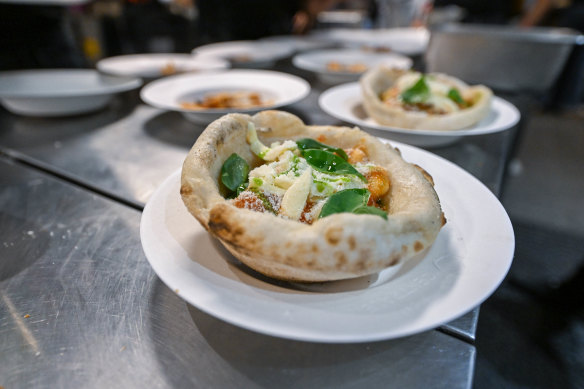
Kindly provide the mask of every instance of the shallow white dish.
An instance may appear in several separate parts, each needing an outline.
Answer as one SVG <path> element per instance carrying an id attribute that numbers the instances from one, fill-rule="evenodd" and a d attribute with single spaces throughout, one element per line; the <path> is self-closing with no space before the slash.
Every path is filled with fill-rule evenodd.
<path id="1" fill-rule="evenodd" d="M 313 50 L 322 49 L 333 46 L 334 44 L 325 40 L 319 40 L 309 36 L 285 35 L 278 35 L 274 36 L 270 36 L 259 39 L 263 42 L 267 42 L 276 43 L 280 45 L 284 45 L 289 46 L 293 53 L 300 52 L 309 50 Z"/>
<path id="2" fill-rule="evenodd" d="M 298 54 L 293 58 L 293 63 L 296 67 L 316 73 L 323 82 L 330 83 L 341 83 L 354 81 L 358 80 L 364 71 L 373 67 L 380 65 L 391 68 L 407 69 L 411 68 L 413 62 L 409 57 L 394 53 L 383 53 L 367 52 L 357 49 L 331 49 L 325 50 L 312 51 Z M 358 64 L 367 66 L 362 70 L 357 72 L 343 71 L 332 71 L 326 66 L 334 62 L 346 66 L 356 65 Z"/>
<path id="3" fill-rule="evenodd" d="M 0 101 L 11 112 L 22 115 L 44 117 L 75 115 L 94 111 L 106 106 L 115 94 L 138 88 L 142 85 L 142 80 L 134 77 L 125 77 L 104 75 L 95 70 L 85 69 L 48 69 L 46 70 L 28 70 L 0 72 Z"/>
<path id="4" fill-rule="evenodd" d="M 96 66 L 98 70 L 108 74 L 128 76 L 133 76 L 145 78 L 156 78 L 180 73 L 193 72 L 200 72 L 225 69 L 230 66 L 229 62 L 220 58 L 202 58 L 187 54 L 175 53 L 177 54 L 152 53 L 154 54 L 141 54 L 125 55 L 106 58 L 99 61 Z"/>
<path id="5" fill-rule="evenodd" d="M 493 293 L 505 276 L 511 264 L 514 251 L 514 234 L 507 214 L 495 196 L 478 180 L 458 166 L 431 153 L 403 144 L 395 143 L 406 160 L 422 165 L 432 175 L 448 222 L 429 251 L 409 261 L 398 269 L 389 269 L 375 276 L 328 283 L 298 284 L 274 281 L 257 273 L 238 262 L 188 213 L 180 197 L 180 171 L 175 172 L 157 189 L 146 205 L 141 220 L 141 242 L 148 261 L 164 283 L 187 302 L 218 318 L 238 326 L 261 333 L 291 339 L 320 342 L 366 342 L 405 336 L 431 329 L 456 318 L 473 309 Z"/>
<path id="6" fill-rule="evenodd" d="M 225 114 L 233 112 L 253 113 L 262 110 L 275 108 L 291 104 L 300 100 L 307 96 L 310 91 L 310 85 L 303 79 L 289 74 L 272 71 L 239 69 L 207 74 L 185 74 L 167 77 L 152 82 L 144 87 L 141 91 L 141 98 L 150 105 L 159 108 L 181 112 L 188 119 L 194 122 L 207 124 Z M 217 109 L 195 110 L 183 108 L 180 103 L 195 101 L 210 93 L 229 92 L 236 91 L 259 92 L 262 98 L 271 103 L 258 107 L 243 109 Z"/>
<path id="7" fill-rule="evenodd" d="M 349 48 L 358 48 L 370 51 L 391 51 L 407 55 L 419 55 L 425 52 L 429 42 L 430 32 L 425 28 L 410 28 L 367 29 L 354 29 L 342 28 L 326 30 L 314 34 L 316 38 L 328 40 Z"/>
<path id="8" fill-rule="evenodd" d="M 354 82 L 333 87 L 323 92 L 319 98 L 319 105 L 326 113 L 336 118 L 356 125 L 362 128 L 383 131 L 385 136 L 391 139 L 412 145 L 428 147 L 446 145 L 454 142 L 466 136 L 483 135 L 507 130 L 516 125 L 520 118 L 520 114 L 517 108 L 505 100 L 498 97 L 493 98 L 491 111 L 485 118 L 473 126 L 465 129 L 446 131 L 420 130 L 406 129 L 381 125 L 368 116 L 362 105 L 362 96 L 359 82 Z"/>
<path id="9" fill-rule="evenodd" d="M 234 65 L 242 67 L 266 67 L 271 65 L 276 61 L 291 55 L 293 52 L 293 47 L 288 44 L 281 44 L 277 42 L 263 41 L 242 40 L 240 41 L 230 41 L 208 44 L 196 48 L 191 52 L 198 56 L 218 58 L 230 61 Z"/>

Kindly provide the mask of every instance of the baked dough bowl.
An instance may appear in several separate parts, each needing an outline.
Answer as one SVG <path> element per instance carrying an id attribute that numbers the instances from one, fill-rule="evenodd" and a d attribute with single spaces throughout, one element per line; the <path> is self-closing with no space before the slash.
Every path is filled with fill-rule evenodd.
<path id="1" fill-rule="evenodd" d="M 327 281 L 351 278 L 375 273 L 420 253 L 433 243 L 444 221 L 438 197 L 430 181 L 418 167 L 404 161 L 397 150 L 356 128 L 325 126 L 307 126 L 297 116 L 281 111 L 264 111 L 252 116 L 241 114 L 229 114 L 211 123 L 197 140 L 184 161 L 181 179 L 181 196 L 190 213 L 237 258 L 252 269 L 273 278 L 294 281 Z M 220 193 L 219 176 L 223 162 L 233 153 L 237 153 L 253 168 L 264 162 L 251 152 L 246 140 L 246 133 L 250 120 L 258 129 L 258 137 L 266 144 L 277 141 L 320 137 L 328 145 L 345 148 L 361 145 L 366 148 L 370 160 L 388 170 L 391 185 L 387 220 L 379 216 L 338 213 L 317 220 L 311 225 L 265 213 L 237 207 Z"/>
<path id="2" fill-rule="evenodd" d="M 395 85 L 397 80 L 408 71 L 383 67 L 376 67 L 365 73 L 360 79 L 361 88 L 364 108 L 368 115 L 378 123 L 383 125 L 406 129 L 434 130 L 438 131 L 459 130 L 474 125 L 485 117 L 490 110 L 493 93 L 490 89 L 482 85 L 470 86 L 458 79 L 441 73 L 430 73 L 429 75 L 442 83 L 458 89 L 462 95 L 472 96 L 473 104 L 469 107 L 453 112 L 442 114 L 434 114 L 423 111 L 407 110 L 400 106 L 391 106 L 383 102 L 380 97 L 382 93 Z"/>

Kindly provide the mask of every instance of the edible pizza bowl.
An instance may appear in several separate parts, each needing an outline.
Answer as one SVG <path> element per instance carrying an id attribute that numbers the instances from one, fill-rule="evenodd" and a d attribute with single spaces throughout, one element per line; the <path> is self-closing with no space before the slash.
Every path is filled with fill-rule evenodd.
<path id="1" fill-rule="evenodd" d="M 485 118 L 491 109 L 493 93 L 489 88 L 482 85 L 470 86 L 456 78 L 440 73 L 423 74 L 416 72 L 378 66 L 368 71 L 360 78 L 363 106 L 368 115 L 378 123 L 384 125 L 414 130 L 419 129 L 434 131 L 447 131 L 463 129 L 473 125 Z"/>
<path id="2" fill-rule="evenodd" d="M 307 126 L 296 116 L 280 111 L 264 111 L 252 116 L 241 114 L 229 114 L 211 123 L 199 138 L 189 153 L 183 165 L 180 190 L 185 206 L 202 226 L 220 240 L 230 253 L 252 269 L 273 278 L 291 281 L 332 281 L 368 275 L 399 264 L 432 246 L 445 220 L 431 179 L 424 170 L 403 160 L 397 150 L 356 128 L 325 126 Z M 228 183 L 238 170 L 224 168 L 228 163 L 235 166 L 248 166 L 256 171 L 275 169 L 273 183 L 264 175 L 250 173 L 245 192 L 262 193 L 248 202 L 239 195 L 233 201 L 226 190 L 235 191 L 239 183 Z M 387 187 L 371 205 L 371 199 L 379 182 L 387 183 Z M 332 198 L 343 193 L 348 196 L 334 204 Z M 354 203 L 354 209 L 342 209 L 348 203 Z M 275 166 L 267 163 L 275 160 L 283 163 Z M 348 162 L 339 156 L 348 153 Z M 329 186 L 342 189 L 328 192 Z M 354 163 L 355 167 L 349 163 L 352 159 L 363 161 Z M 322 207 L 314 213 L 315 204 Z M 381 174 L 380 182 L 374 173 Z"/>

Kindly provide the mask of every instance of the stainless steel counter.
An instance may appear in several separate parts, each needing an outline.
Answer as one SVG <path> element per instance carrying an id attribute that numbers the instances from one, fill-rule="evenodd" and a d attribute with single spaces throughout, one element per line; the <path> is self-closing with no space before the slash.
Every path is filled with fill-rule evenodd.
<path id="1" fill-rule="evenodd" d="M 143 255 L 139 239 L 140 211 L 7 159 L 0 157 L 0 225 L 2 229 L 0 273 L 0 385 L 6 388 L 163 388 L 172 387 L 219 388 L 324 387 L 347 388 L 375 387 L 426 388 L 469 388 L 472 381 L 475 348 L 466 342 L 438 331 L 430 331 L 406 338 L 382 342 L 355 344 L 321 344 L 290 341 L 253 333 L 218 320 L 187 304 L 158 280 Z"/>
<path id="2" fill-rule="evenodd" d="M 0 259 L 0 385 L 6 388 L 33 387 L 274 387 L 400 387 L 467 388 L 471 386 L 475 351 L 473 347 L 479 308 L 435 330 L 401 339 L 366 344 L 330 345 L 289 341 L 260 335 L 226 324 L 185 303 L 158 280 L 143 255 L 138 233 L 141 208 L 160 183 L 181 166 L 185 155 L 203 129 L 175 113 L 158 110 L 140 103 L 136 93 L 125 93 L 102 112 L 70 118 L 46 119 L 19 117 L 0 109 L 0 182 L 3 188 L 0 204 Z M 466 138 L 458 143 L 432 151 L 460 165 L 486 184 L 496 194 L 500 192 L 504 164 L 512 137 L 510 132 Z M 340 124 L 318 108 L 318 95 L 327 86 L 284 63 L 281 68 L 309 79 L 314 89 L 306 99 L 285 109 L 312 124 Z"/>

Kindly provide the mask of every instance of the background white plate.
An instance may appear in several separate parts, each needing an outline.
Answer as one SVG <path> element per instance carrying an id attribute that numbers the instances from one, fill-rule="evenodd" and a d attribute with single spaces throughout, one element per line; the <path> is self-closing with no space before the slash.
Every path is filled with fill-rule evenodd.
<path id="1" fill-rule="evenodd" d="M 412 65 L 413 61 L 408 57 L 394 53 L 381 53 L 367 52 L 356 49 L 330 49 L 328 50 L 321 50 L 302 53 L 294 56 L 293 63 L 296 67 L 313 72 L 319 75 L 322 80 L 329 83 L 334 83 L 349 82 L 358 80 L 363 72 L 332 71 L 327 68 L 328 63 L 335 62 L 347 66 L 358 64 L 366 65 L 368 70 L 379 65 L 383 65 L 390 68 L 409 69 Z"/>
<path id="2" fill-rule="evenodd" d="M 310 91 L 310 85 L 303 79 L 289 74 L 271 71 L 239 69 L 209 74 L 185 74 L 167 77 L 155 81 L 145 86 L 141 91 L 141 97 L 147 103 L 155 107 L 182 112 L 188 120 L 200 123 L 209 123 L 229 112 L 240 112 L 251 113 L 259 111 L 288 105 L 300 100 L 307 96 Z M 180 103 L 192 101 L 203 96 L 208 93 L 213 93 L 238 90 L 259 92 L 264 99 L 269 99 L 272 103 L 261 107 L 246 109 L 223 109 L 191 110 L 181 107 Z"/>
<path id="3" fill-rule="evenodd" d="M 0 100 L 5 107 L 13 113 L 31 116 L 59 116 L 79 114 L 93 111 L 102 108 L 108 104 L 114 94 L 138 88 L 143 84 L 140 78 L 104 75 L 95 70 L 85 69 L 50 69 L 48 70 L 29 70 L 0 72 Z"/>
<path id="4" fill-rule="evenodd" d="M 171 64 L 177 72 L 175 73 L 198 72 L 227 69 L 230 65 L 229 62 L 220 58 L 201 58 L 188 54 L 154 54 L 141 54 L 125 55 L 106 58 L 99 61 L 96 65 L 97 69 L 105 73 L 117 75 L 132 76 L 147 78 L 156 78 L 169 75 L 171 74 L 164 74 L 163 70 Z"/>
<path id="5" fill-rule="evenodd" d="M 357 82 L 335 86 L 323 92 L 319 98 L 319 105 L 326 113 L 336 118 L 359 126 L 363 129 L 379 130 L 385 132 L 384 136 L 394 140 L 417 146 L 438 146 L 452 143 L 465 136 L 482 135 L 506 130 L 516 125 L 520 118 L 520 113 L 514 105 L 498 97 L 493 98 L 491 111 L 484 119 L 469 128 L 449 131 L 441 131 L 413 129 L 406 129 L 386 126 L 378 123 L 368 116 L 362 105 L 362 96 L 360 86 Z"/>
<path id="6" fill-rule="evenodd" d="M 206 57 L 221 58 L 229 61 L 233 64 L 242 67 L 264 67 L 272 65 L 275 61 L 290 56 L 293 52 L 293 47 L 288 44 L 283 45 L 276 42 L 262 41 L 243 40 L 239 41 L 231 41 L 214 43 L 197 47 L 191 53 Z M 241 58 L 247 58 L 243 62 Z"/>
<path id="7" fill-rule="evenodd" d="M 407 55 L 420 55 L 425 52 L 429 42 L 430 32 L 424 28 L 399 28 L 377 29 L 359 29 L 340 28 L 336 29 L 324 30 L 321 32 L 315 32 L 314 36 L 319 39 L 323 39 L 351 48 L 358 48 L 368 50 L 388 50 Z"/>
<path id="8" fill-rule="evenodd" d="M 165 284 L 189 303 L 218 318 L 250 330 L 279 337 L 316 342 L 364 342 L 400 337 L 434 328 L 468 312 L 493 293 L 505 276 L 511 264 L 514 251 L 514 234 L 507 214 L 495 196 L 473 176 L 457 166 L 428 152 L 402 144 L 396 144 L 406 160 L 422 165 L 433 177 L 448 222 L 440 232 L 434 245 L 423 255 L 409 261 L 396 271 L 390 269 L 388 274 L 351 280 L 303 286 L 275 281 L 257 274 L 241 264 L 207 233 L 186 209 L 180 197 L 180 171 L 175 172 L 160 186 L 147 203 L 141 219 L 141 241 L 148 261 Z"/>
<path id="9" fill-rule="evenodd" d="M 293 53 L 305 51 L 310 50 L 322 49 L 333 46 L 333 43 L 326 41 L 321 41 L 317 40 L 312 37 L 308 36 L 288 35 L 278 35 L 274 36 L 270 36 L 259 39 L 263 42 L 269 42 L 278 44 L 288 46 Z"/>

